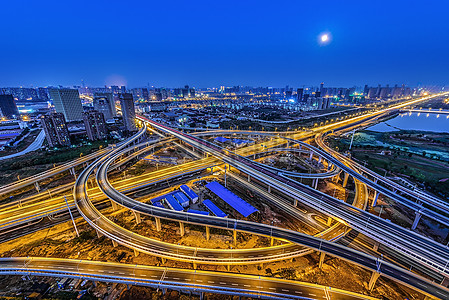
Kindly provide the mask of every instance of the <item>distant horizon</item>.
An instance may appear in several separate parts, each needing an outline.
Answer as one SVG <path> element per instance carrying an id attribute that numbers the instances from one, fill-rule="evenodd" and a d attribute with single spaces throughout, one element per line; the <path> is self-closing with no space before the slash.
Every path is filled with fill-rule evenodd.
<path id="1" fill-rule="evenodd" d="M 275 88 L 277 89 L 289 87 L 290 88 L 316 88 L 320 87 L 320 83 L 307 85 L 309 84 L 297 85 L 283 85 L 279 86 L 269 85 L 244 85 L 240 84 L 232 85 L 226 85 L 210 86 L 204 87 L 187 84 L 176 86 L 146 86 L 148 85 L 133 86 L 125 85 L 126 89 L 145 88 L 166 88 L 171 89 L 182 88 L 187 85 L 191 88 L 200 89 L 202 90 L 207 89 L 218 89 L 221 87 L 225 87 L 227 88 L 236 86 L 246 88 Z M 21 85 L 13 86 L 0 86 L 0 88 L 72 88 L 70 89 L 79 88 L 109 88 L 113 86 L 121 87 L 121 85 L 99 86 L 89 86 L 87 85 L 83 86 L 75 84 L 71 85 L 63 85 L 57 84 L 59 85 L 36 86 L 32 85 L 28 86 Z M 408 85 L 404 84 L 405 87 L 416 88 L 422 87 L 423 88 L 449 88 L 449 84 L 438 85 L 432 84 L 422 85 L 424 84 L 416 85 Z M 328 85 L 324 84 L 324 88 L 363 88 L 365 84 L 361 85 L 354 85 L 342 86 Z M 379 85 L 382 87 L 386 87 L 388 85 L 389 87 L 402 86 L 402 84 L 377 84 L 374 85 L 366 84 L 369 87 L 376 87 Z"/>

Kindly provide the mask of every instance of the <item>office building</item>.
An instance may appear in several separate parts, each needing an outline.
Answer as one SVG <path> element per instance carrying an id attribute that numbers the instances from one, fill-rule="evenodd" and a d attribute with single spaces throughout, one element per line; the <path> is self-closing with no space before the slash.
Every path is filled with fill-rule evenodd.
<path id="1" fill-rule="evenodd" d="M 104 139 L 107 137 L 107 131 L 104 114 L 98 111 L 94 110 L 93 111 L 85 112 L 83 115 L 83 120 L 88 138 L 92 141 Z"/>
<path id="2" fill-rule="evenodd" d="M 93 105 L 94 109 L 99 112 L 103 113 L 105 120 L 109 120 L 113 118 L 116 114 L 115 106 L 115 102 L 112 93 L 96 93 L 94 94 Z"/>
<path id="3" fill-rule="evenodd" d="M 134 131 L 137 130 L 135 122 L 135 111 L 134 100 L 132 94 L 128 93 L 123 93 L 119 95 L 119 96 L 123 120 L 126 130 L 130 131 Z"/>
<path id="4" fill-rule="evenodd" d="M 60 113 L 52 113 L 47 115 L 42 116 L 41 121 L 42 126 L 44 130 L 49 147 L 54 147 L 58 145 L 65 146 L 71 146 L 70 138 L 64 114 Z"/>
<path id="5" fill-rule="evenodd" d="M 304 89 L 302 88 L 298 88 L 297 90 L 296 97 L 298 102 L 302 102 Z"/>
<path id="6" fill-rule="evenodd" d="M 72 89 L 49 89 L 49 96 L 53 99 L 53 103 L 55 107 L 56 112 L 63 113 L 65 117 L 68 122 L 82 120 L 83 118 L 83 110 L 78 90 Z"/>
<path id="7" fill-rule="evenodd" d="M 0 112 L 1 116 L 10 119 L 19 117 L 19 113 L 13 97 L 12 95 L 0 95 Z"/>

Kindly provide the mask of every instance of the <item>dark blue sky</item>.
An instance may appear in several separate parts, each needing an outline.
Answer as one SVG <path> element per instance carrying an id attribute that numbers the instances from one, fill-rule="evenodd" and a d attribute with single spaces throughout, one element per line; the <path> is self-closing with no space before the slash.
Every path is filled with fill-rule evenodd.
<path id="1" fill-rule="evenodd" d="M 87 85 L 98 86 L 123 82 L 132 87 L 148 85 L 176 87 L 186 84 L 198 87 L 226 85 L 281 86 L 317 85 L 323 80 L 327 86 L 348 86 L 368 84 L 447 84 L 449 77 L 449 0 L 416 1 L 412 0 L 377 1 L 244 1 L 131 1 L 68 1 L 25 1 L 15 0 L 2 2 L 0 50 L 0 86 L 75 85 L 84 80 Z M 319 34 L 328 30 L 332 35 L 332 43 L 321 47 L 317 41 Z"/>

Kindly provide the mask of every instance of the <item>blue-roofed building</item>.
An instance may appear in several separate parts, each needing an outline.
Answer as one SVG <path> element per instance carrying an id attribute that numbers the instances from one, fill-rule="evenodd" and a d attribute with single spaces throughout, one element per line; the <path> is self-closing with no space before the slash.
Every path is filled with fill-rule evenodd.
<path id="1" fill-rule="evenodd" d="M 178 211 L 183 211 L 183 208 L 178 202 L 172 195 L 167 195 L 165 198 L 165 200 L 168 206 L 172 209 Z"/>
<path id="2" fill-rule="evenodd" d="M 214 181 L 207 184 L 206 187 L 212 192 L 228 204 L 245 217 L 247 217 L 251 214 L 257 211 L 254 207 L 233 193 L 224 187 L 219 183 Z"/>
<path id="3" fill-rule="evenodd" d="M 209 212 L 205 211 L 203 211 L 192 209 L 188 209 L 187 212 L 190 213 L 198 214 L 203 215 L 209 215 Z"/>
<path id="4" fill-rule="evenodd" d="M 224 137 L 216 137 L 215 140 L 219 142 L 224 143 L 230 140 Z"/>
<path id="5" fill-rule="evenodd" d="M 176 200 L 181 204 L 181 206 L 185 208 L 186 207 L 189 205 L 189 200 L 186 196 L 186 195 L 181 192 L 178 192 L 173 195 Z"/>
<path id="6" fill-rule="evenodd" d="M 202 203 L 206 208 L 208 210 L 214 215 L 218 217 L 222 217 L 224 218 L 228 216 L 210 200 L 208 199 L 207 199 L 202 202 Z"/>
<path id="7" fill-rule="evenodd" d="M 158 201 L 153 203 L 152 202 L 153 206 L 154 206 L 162 208 L 165 208 L 161 202 Z"/>
<path id="8" fill-rule="evenodd" d="M 198 200 L 198 195 L 186 185 L 181 185 L 180 188 L 181 191 L 184 192 L 189 199 L 192 200 L 192 203 L 196 203 Z"/>

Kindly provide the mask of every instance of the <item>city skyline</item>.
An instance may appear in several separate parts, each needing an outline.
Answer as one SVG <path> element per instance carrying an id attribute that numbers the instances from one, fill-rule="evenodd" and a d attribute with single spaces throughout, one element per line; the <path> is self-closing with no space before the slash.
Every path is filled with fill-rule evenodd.
<path id="1" fill-rule="evenodd" d="M 444 85 L 448 74 L 449 59 L 445 54 L 449 49 L 447 33 L 449 26 L 444 20 L 444 12 L 449 4 L 439 0 L 425 7 L 419 1 L 379 2 L 371 6 L 362 6 L 353 0 L 342 4 L 324 0 L 318 8 L 312 4 L 289 1 L 274 5 L 269 2 L 251 2 L 227 4 L 198 2 L 190 3 L 176 2 L 171 4 L 138 2 L 128 6 L 120 6 L 120 2 L 97 3 L 79 2 L 62 4 L 50 1 L 36 3 L 25 1 L 8 3 L 4 6 L 8 13 L 0 22 L 7 30 L 1 42 L 3 71 L 0 75 L 0 86 L 70 86 L 84 81 L 87 86 L 121 85 L 134 86 L 189 86 L 201 87 L 242 85 L 255 86 L 315 85 L 323 80 L 329 86 L 357 86 L 382 84 L 415 86 L 420 85 Z M 322 43 L 322 35 L 326 34 L 326 43 Z"/>

